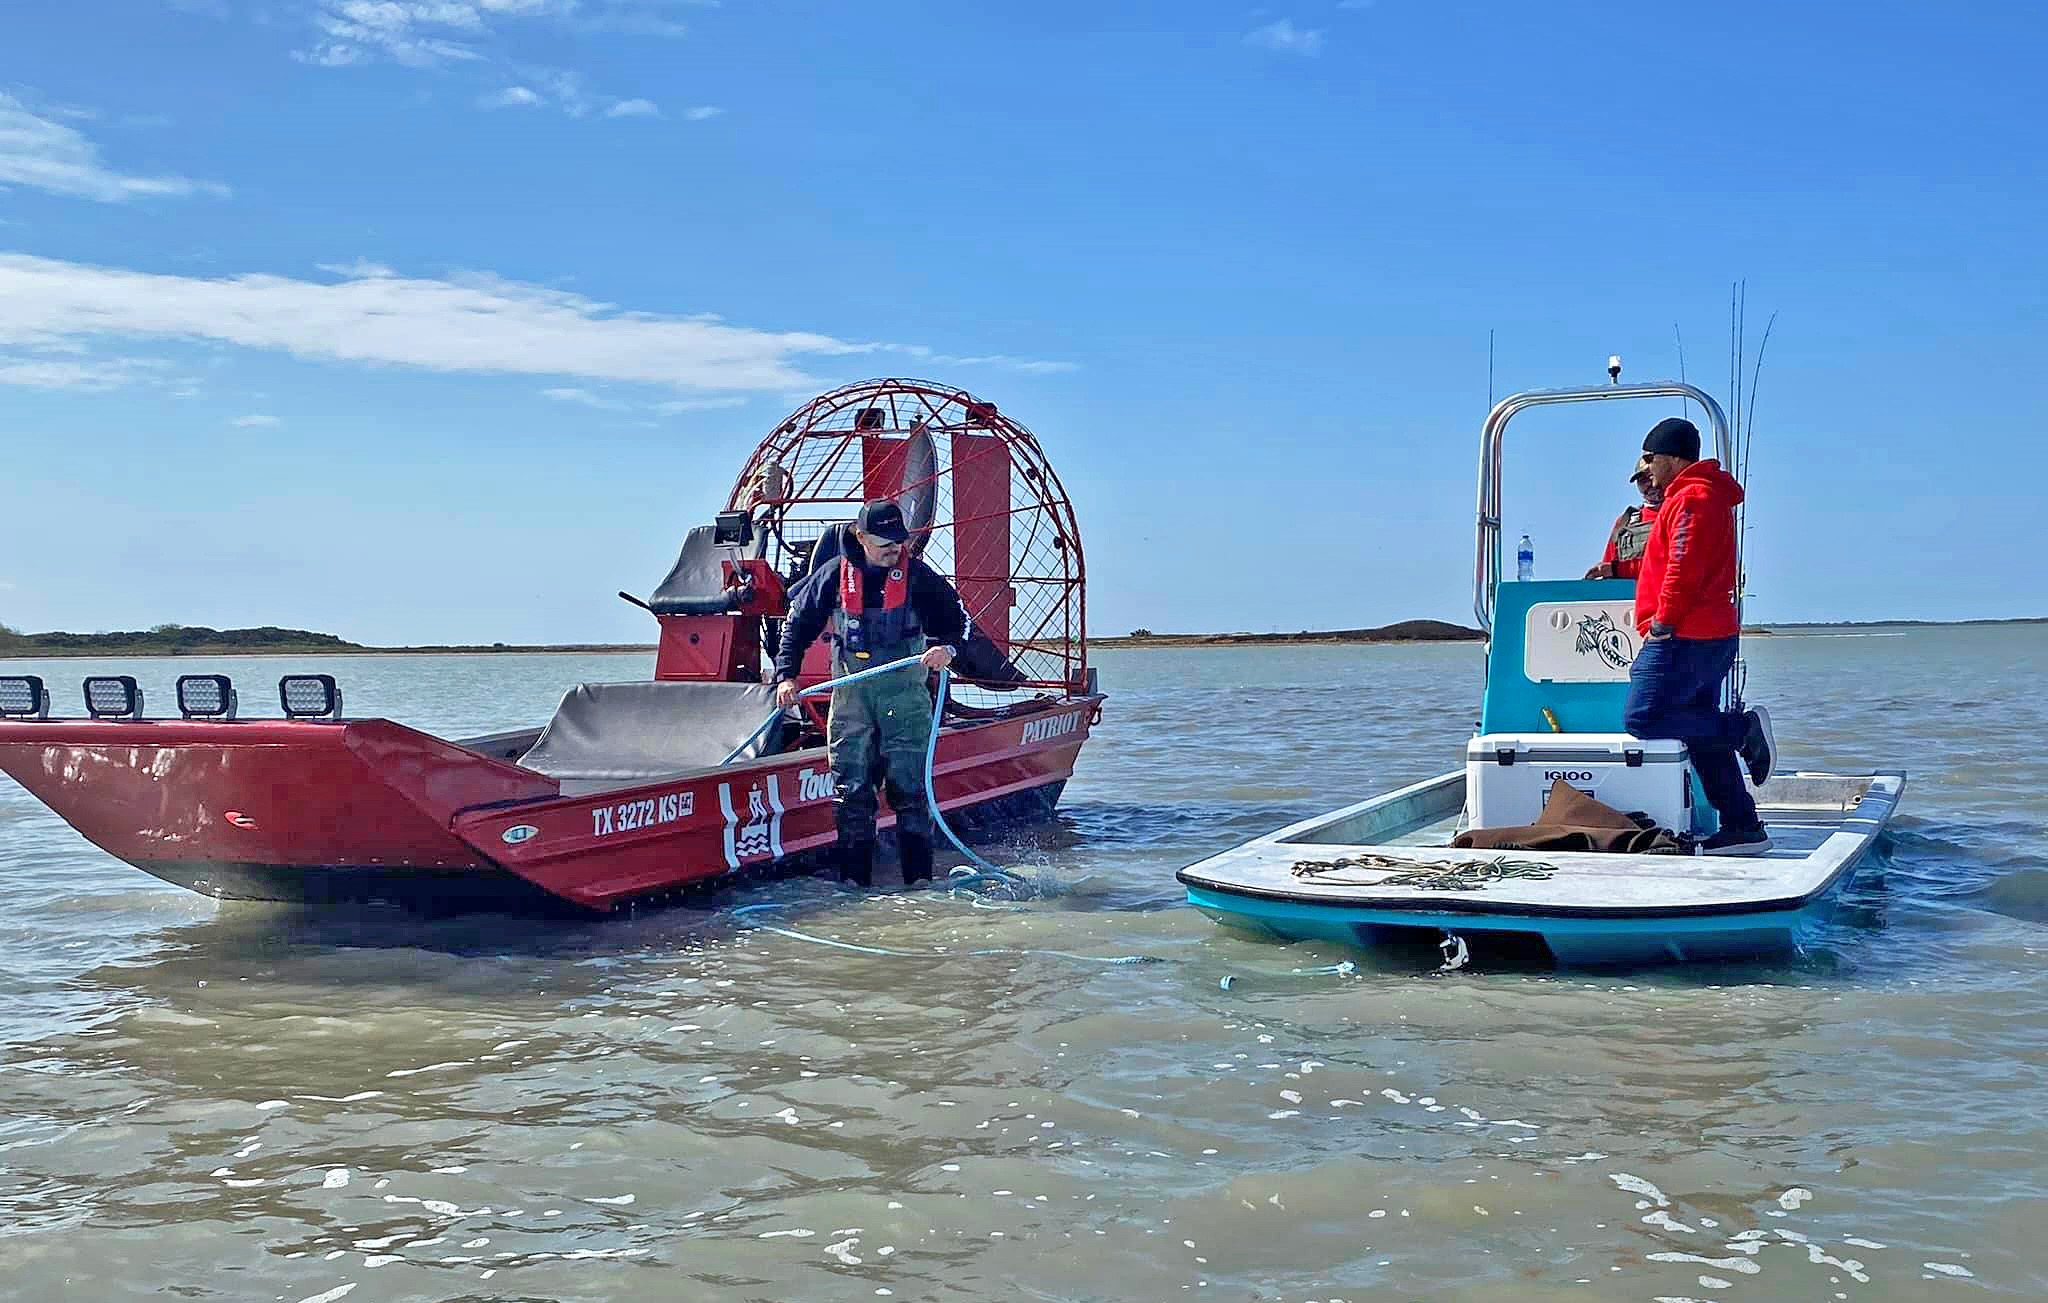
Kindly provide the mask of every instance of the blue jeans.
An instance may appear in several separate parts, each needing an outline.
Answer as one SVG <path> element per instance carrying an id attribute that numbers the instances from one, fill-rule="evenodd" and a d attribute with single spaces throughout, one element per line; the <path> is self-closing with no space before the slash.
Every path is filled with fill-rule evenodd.
<path id="1" fill-rule="evenodd" d="M 1737 653 L 1738 638 L 1702 640 L 1674 638 L 1645 641 L 1633 664 L 1623 725 L 1630 734 L 1645 739 L 1681 739 L 1686 745 L 1706 798 L 1719 814 L 1724 829 L 1747 832 L 1761 826 L 1755 804 L 1743 780 L 1736 752 L 1747 730 L 1743 716 L 1721 709 L 1720 693 Z"/>

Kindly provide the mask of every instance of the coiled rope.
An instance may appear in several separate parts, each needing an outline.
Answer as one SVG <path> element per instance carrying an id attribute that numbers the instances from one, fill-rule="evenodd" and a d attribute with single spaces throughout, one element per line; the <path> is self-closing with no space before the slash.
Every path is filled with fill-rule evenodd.
<path id="1" fill-rule="evenodd" d="M 1511 880 L 1546 880 L 1555 875 L 1555 865 L 1523 858 L 1438 860 L 1406 858 L 1370 852 L 1325 861 L 1301 860 L 1291 866 L 1294 878 L 1318 878 L 1347 869 L 1383 872 L 1389 875 L 1366 882 L 1348 878 L 1350 884 L 1391 887 L 1411 887 L 1424 890 L 1459 892 L 1479 891 L 1494 883 Z"/>

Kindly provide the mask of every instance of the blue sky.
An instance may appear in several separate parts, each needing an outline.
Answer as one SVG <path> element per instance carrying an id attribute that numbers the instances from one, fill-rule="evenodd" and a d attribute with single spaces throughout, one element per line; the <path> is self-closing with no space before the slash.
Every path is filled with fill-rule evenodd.
<path id="1" fill-rule="evenodd" d="M 1779 311 L 1758 394 L 1750 542 L 1751 614 L 1768 620 L 2048 615 L 2039 519 L 2048 402 L 2034 383 L 2048 340 L 2042 17 L 2024 6 L 1478 6 L 1324 0 L 1269 9 L 1198 3 L 979 5 L 546 0 L 141 0 L 11 7 L 0 52 L 0 617 L 27 629 L 286 623 L 371 642 L 644 640 L 651 624 L 610 594 L 654 585 L 686 527 L 709 517 L 751 444 L 808 393 L 871 374 L 923 374 L 988 396 L 1038 432 L 1076 499 L 1090 562 L 1093 629 L 1317 629 L 1469 613 L 1473 487 L 1491 329 L 1500 391 L 1597 380 L 1611 351 L 1635 380 L 1675 373 L 1677 322 L 1694 382 L 1726 391 L 1728 283 L 1748 278 L 1750 347 Z M 1506 489 L 1509 532 L 1534 534 L 1541 573 L 1572 574 L 1596 557 L 1640 435 L 1665 409 L 1640 403 L 1539 415 L 1513 428 Z"/>

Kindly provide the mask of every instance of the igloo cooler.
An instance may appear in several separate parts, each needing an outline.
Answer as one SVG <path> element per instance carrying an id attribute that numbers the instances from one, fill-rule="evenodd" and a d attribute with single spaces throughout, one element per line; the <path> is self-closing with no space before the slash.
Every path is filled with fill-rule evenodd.
<path id="1" fill-rule="evenodd" d="M 1468 817 L 1471 828 L 1518 827 L 1535 823 L 1553 783 L 1560 779 L 1617 811 L 1646 813 L 1663 828 L 1683 832 L 1694 829 L 1689 758 L 1684 743 L 1675 739 L 1639 739 L 1627 734 L 1541 734 L 1482 734 L 1468 741 L 1466 764 Z"/>

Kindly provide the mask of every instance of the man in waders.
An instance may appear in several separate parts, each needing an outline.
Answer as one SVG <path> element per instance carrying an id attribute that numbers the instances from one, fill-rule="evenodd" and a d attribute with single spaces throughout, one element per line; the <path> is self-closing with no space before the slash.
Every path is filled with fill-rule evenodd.
<path id="1" fill-rule="evenodd" d="M 1666 418 L 1653 427 L 1643 443 L 1650 483 L 1663 497 L 1644 546 L 1635 600 L 1636 623 L 1644 640 L 1632 666 L 1623 726 L 1637 738 L 1684 740 L 1707 800 L 1719 814 L 1721 827 L 1700 846 L 1707 855 L 1760 855 L 1772 845 L 1738 767 L 1738 753 L 1756 785 L 1767 780 L 1776 756 L 1767 714 L 1758 708 L 1735 714 L 1720 707 L 1721 692 L 1738 651 L 1736 507 L 1744 500 L 1744 488 L 1713 459 L 1701 461 L 1699 429 L 1683 418 Z"/>
<path id="2" fill-rule="evenodd" d="M 1584 579 L 1636 579 L 1640 573 L 1642 556 L 1651 526 L 1662 500 L 1662 492 L 1650 483 L 1649 456 L 1646 452 L 1639 459 L 1630 480 L 1644 498 L 1641 506 L 1629 506 L 1618 516 L 1612 528 L 1602 559 L 1585 573 Z"/>
<path id="3" fill-rule="evenodd" d="M 883 782 L 893 811 L 905 883 L 931 879 L 933 871 L 932 829 L 924 785 L 925 752 L 931 735 L 932 704 L 925 671 L 948 667 L 968 635 L 969 621 L 958 593 L 948 581 L 908 553 L 909 534 L 899 505 L 887 500 L 865 503 L 852 529 L 853 548 L 814 571 L 796 589 L 776 660 L 777 703 L 786 708 L 797 703 L 796 680 L 806 649 L 830 623 L 836 645 L 831 672 L 837 677 L 920 654 L 923 664 L 832 690 L 827 738 L 834 783 L 839 880 L 870 887 L 876 841 L 877 785 Z"/>

